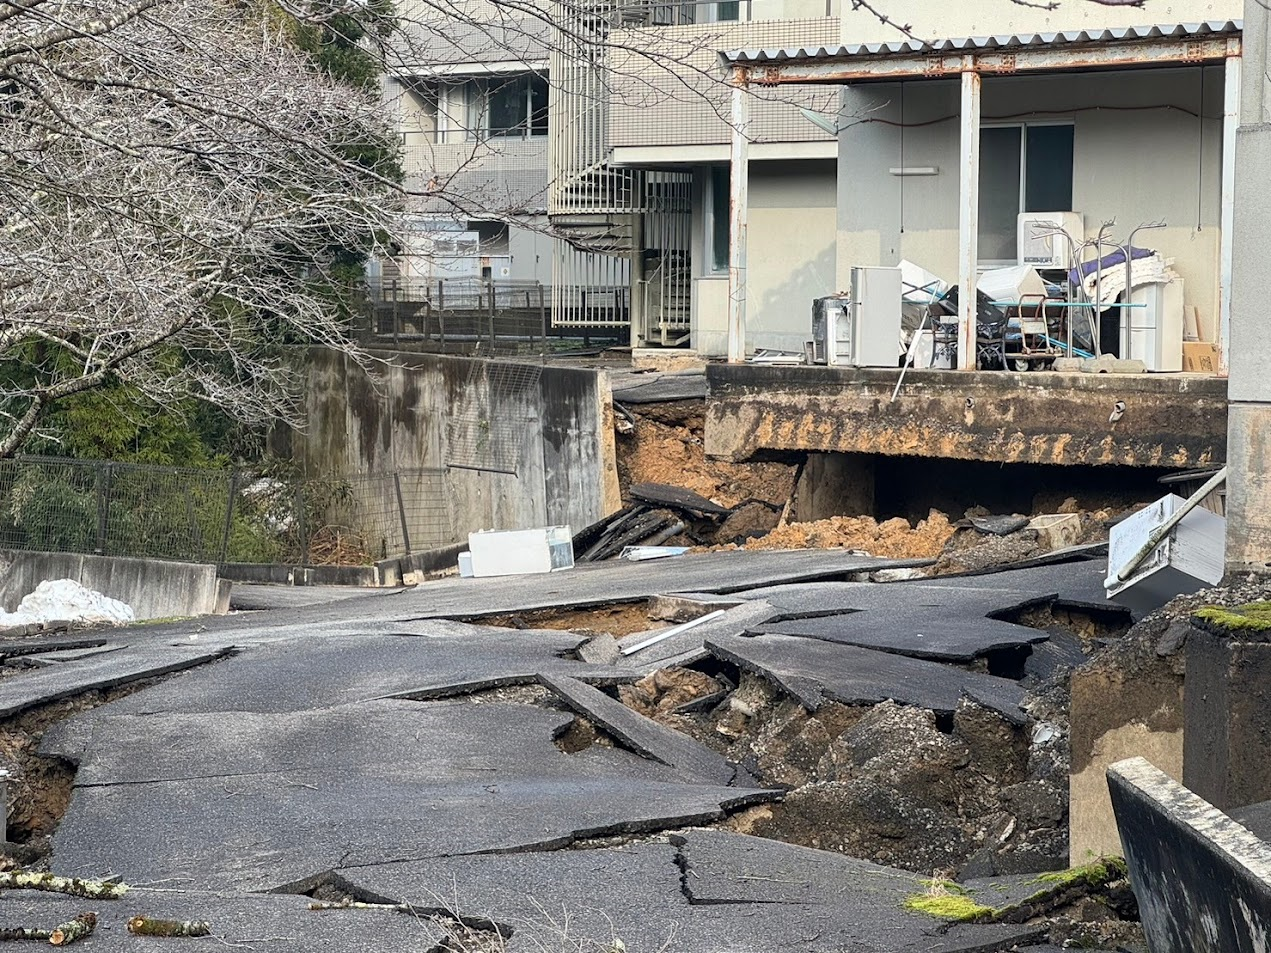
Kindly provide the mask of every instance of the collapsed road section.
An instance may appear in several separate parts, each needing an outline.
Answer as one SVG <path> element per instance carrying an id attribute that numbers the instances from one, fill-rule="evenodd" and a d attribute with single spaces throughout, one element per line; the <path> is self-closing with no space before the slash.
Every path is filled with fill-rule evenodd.
<path id="1" fill-rule="evenodd" d="M 129 884 L 121 899 L 96 902 L 96 928 L 84 948 L 141 949 L 125 927 L 133 916 L 206 923 L 223 941 L 271 950 L 417 949 L 422 950 L 847 950 L 867 953 L 1044 950 L 1050 940 L 1125 943 L 1140 935 L 1123 868 L 1112 863 L 1067 874 L 1067 730 L 1066 673 L 1130 624 L 1094 601 L 1105 566 L 1090 559 L 974 577 L 877 584 L 858 580 L 893 563 L 834 551 L 709 553 L 670 561 L 580 566 L 566 578 L 447 579 L 402 592 L 331 601 L 209 620 L 112 630 L 110 653 L 54 653 L 42 667 L 14 669 L 0 684 L 8 709 L 31 711 L 79 688 L 145 686 L 39 724 L 38 756 L 67 765 L 70 797 L 46 852 L 9 850 L 6 865 Z M 6 890 L 3 916 L 24 928 L 77 916 L 82 899 Z M 602 628 L 622 605 L 620 633 Z M 173 672 L 174 660 L 216 662 Z"/>

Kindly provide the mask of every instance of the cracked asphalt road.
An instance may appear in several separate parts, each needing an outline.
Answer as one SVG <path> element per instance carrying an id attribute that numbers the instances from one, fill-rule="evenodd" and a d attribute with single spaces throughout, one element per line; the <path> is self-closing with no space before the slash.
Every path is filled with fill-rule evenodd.
<path id="1" fill-rule="evenodd" d="M 834 854 L 701 827 L 782 793 L 757 787 L 713 752 L 621 706 L 595 688 L 637 679 L 642 672 L 638 655 L 607 667 L 571 657 L 585 637 L 566 632 L 510 631 L 444 619 L 555 604 L 590 604 L 678 591 L 723 592 L 780 583 L 782 604 L 810 604 L 817 591 L 797 588 L 887 564 L 833 553 L 708 554 L 667 565 L 618 564 L 542 579 L 452 581 L 401 592 L 210 620 L 112 631 L 108 654 L 69 652 L 51 640 L 47 660 L 24 645 L 24 658 L 44 666 L 0 680 L 0 712 L 21 712 L 83 689 L 184 669 L 149 687 L 61 722 L 44 736 L 41 751 L 78 765 L 70 805 L 53 842 L 52 869 L 68 876 L 119 877 L 138 887 L 123 900 L 95 902 L 101 925 L 84 950 L 153 949 L 122 929 L 133 913 L 209 920 L 225 942 L 266 951 L 454 950 L 453 920 L 500 930 L 507 951 L 604 950 L 620 937 L 628 951 L 926 953 L 1025 948 L 1036 928 L 951 926 L 902 908 L 903 898 L 921 888 L 915 875 Z M 86 901 L 12 891 L 0 904 L 0 926 L 56 921 L 86 909 Z M 708 634 L 731 645 L 781 638 L 791 654 L 840 652 L 908 663 L 916 660 L 815 638 L 743 636 L 755 614 L 738 613 L 735 631 Z M 311 911 L 293 893 L 328 885 L 366 900 L 412 905 L 418 915 L 363 910 Z M 566 754 L 553 740 L 572 723 L 572 710 L 589 714 L 619 741 Z M 541 682 L 552 690 L 561 707 L 488 698 L 486 689 Z M 977 599 L 952 601 L 982 616 L 996 606 L 991 577 L 979 577 Z M 838 677 L 828 667 L 793 664 L 807 684 Z M 997 584 L 1008 605 L 1018 603 L 1019 579 Z M 712 643 L 703 634 L 689 652 L 710 652 Z M 931 613 L 948 615 L 950 600 L 938 599 Z"/>

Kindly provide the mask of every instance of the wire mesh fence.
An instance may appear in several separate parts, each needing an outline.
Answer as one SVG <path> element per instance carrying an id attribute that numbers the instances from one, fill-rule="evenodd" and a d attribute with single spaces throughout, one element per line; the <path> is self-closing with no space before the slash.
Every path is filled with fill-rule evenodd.
<path id="1" fill-rule="evenodd" d="M 356 566 L 449 544 L 454 537 L 445 469 L 403 470 L 383 475 L 312 479 L 281 478 L 243 471 L 208 470 L 40 457 L 0 459 L 0 549 L 69 552 L 198 562 Z"/>

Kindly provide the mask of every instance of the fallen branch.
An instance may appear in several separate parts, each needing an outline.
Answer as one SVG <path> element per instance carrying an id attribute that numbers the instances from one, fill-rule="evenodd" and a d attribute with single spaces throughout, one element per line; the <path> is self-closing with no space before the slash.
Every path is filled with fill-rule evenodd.
<path id="1" fill-rule="evenodd" d="M 211 935 L 211 926 L 207 921 L 197 920 L 180 921 L 159 919 L 145 916 L 134 916 L 127 922 L 127 929 L 131 934 L 143 936 L 170 937 L 204 937 Z"/>
<path id="2" fill-rule="evenodd" d="M 119 899 L 130 889 L 126 884 L 61 877 L 48 873 L 18 872 L 0 872 L 0 889 L 29 889 L 60 893 L 88 899 Z"/>
<path id="3" fill-rule="evenodd" d="M 37 940 L 49 940 L 53 931 L 36 928 L 17 927 L 15 928 L 0 928 L 0 941 Z"/>
<path id="4" fill-rule="evenodd" d="M 86 912 L 60 925 L 53 930 L 48 938 L 51 945 L 60 946 L 69 945 L 92 934 L 97 922 L 97 915 L 92 912 Z"/>
<path id="5" fill-rule="evenodd" d="M 388 904 L 363 902 L 350 899 L 345 899 L 338 901 L 315 901 L 310 903 L 308 909 L 312 911 L 322 911 L 356 909 L 367 910 L 376 910 L 407 913 L 414 913 L 413 908 L 408 904 Z"/>

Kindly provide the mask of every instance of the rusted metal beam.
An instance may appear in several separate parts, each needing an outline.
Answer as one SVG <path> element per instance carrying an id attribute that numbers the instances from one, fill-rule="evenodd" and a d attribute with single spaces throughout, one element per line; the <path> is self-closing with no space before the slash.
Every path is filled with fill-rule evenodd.
<path id="1" fill-rule="evenodd" d="M 969 69 L 980 74 L 996 75 L 1110 68 L 1129 68 L 1169 64 L 1195 64 L 1225 60 L 1230 54 L 1240 55 L 1240 40 L 1233 37 L 1093 44 L 1084 46 L 1024 47 L 1008 51 L 997 50 L 978 53 L 867 55 L 796 60 L 751 67 L 751 82 L 764 86 L 799 84 L 838 84 L 918 78 L 952 79 Z"/>
<path id="2" fill-rule="evenodd" d="M 745 361 L 746 283 L 747 250 L 749 126 L 749 69 L 739 66 L 733 68 L 732 92 L 730 170 L 729 235 L 730 239 L 728 280 L 729 286 L 728 363 L 740 363 Z"/>

